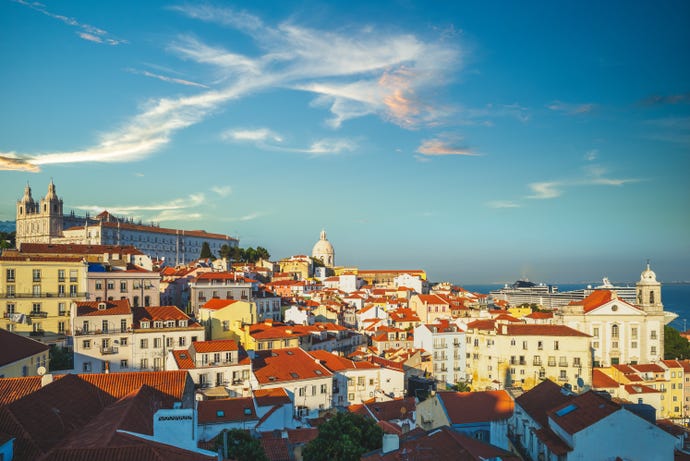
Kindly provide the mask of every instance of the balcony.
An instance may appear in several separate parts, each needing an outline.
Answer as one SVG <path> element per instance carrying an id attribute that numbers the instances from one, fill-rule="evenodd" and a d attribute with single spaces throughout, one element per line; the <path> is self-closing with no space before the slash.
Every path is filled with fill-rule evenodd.
<path id="1" fill-rule="evenodd" d="M 125 330 L 119 329 L 114 329 L 100 330 L 102 329 L 90 330 L 76 329 L 74 332 L 74 336 L 93 335 L 105 335 L 112 334 L 129 333 L 133 329 L 129 328 Z"/>
<path id="2" fill-rule="evenodd" d="M 34 318 L 46 318 L 48 317 L 48 313 L 44 311 L 33 311 L 29 312 L 28 316 Z"/>
<path id="3" fill-rule="evenodd" d="M 0 299 L 9 299 L 24 298 L 28 299 L 35 298 L 63 298 L 67 297 L 74 298 L 87 298 L 87 292 L 73 292 L 67 293 L 53 292 L 29 293 L 20 293 L 4 292 L 0 294 Z"/>
<path id="4" fill-rule="evenodd" d="M 117 354 L 119 350 L 119 348 L 114 346 L 109 346 L 111 347 L 101 347 L 101 349 L 100 350 L 102 355 L 108 355 Z"/>

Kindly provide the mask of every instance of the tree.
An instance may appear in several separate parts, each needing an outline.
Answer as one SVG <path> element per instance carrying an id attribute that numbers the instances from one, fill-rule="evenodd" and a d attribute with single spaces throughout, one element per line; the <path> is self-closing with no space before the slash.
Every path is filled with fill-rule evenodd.
<path id="1" fill-rule="evenodd" d="M 69 370 L 73 368 L 73 355 L 68 349 L 54 345 L 51 345 L 49 351 L 49 370 L 51 371 Z"/>
<path id="2" fill-rule="evenodd" d="M 202 244 L 202 246 L 200 255 L 200 259 L 206 259 L 208 258 L 215 259 L 214 255 L 212 253 L 209 244 L 205 240 Z"/>
<path id="3" fill-rule="evenodd" d="M 303 460 L 308 461 L 358 461 L 364 453 L 381 448 L 383 431 L 373 420 L 365 418 L 357 414 L 346 412 L 339 412 L 335 416 L 319 426 L 319 433 L 316 439 L 312 440 L 303 450 Z"/>
<path id="4" fill-rule="evenodd" d="M 258 439 L 253 438 L 247 431 L 236 429 L 230 430 L 223 430 L 216 439 L 215 446 L 216 450 L 220 449 L 224 451 L 223 455 L 224 459 L 231 459 L 239 461 L 269 461 Z"/>
<path id="5" fill-rule="evenodd" d="M 690 342 L 685 338 L 681 336 L 678 330 L 670 326 L 666 325 L 664 328 L 664 359 L 668 360 L 679 359 L 686 359 L 690 358 Z"/>
<path id="6" fill-rule="evenodd" d="M 266 248 L 257 245 L 256 252 L 258 259 L 267 260 L 271 259 L 270 258 L 270 254 Z"/>
<path id="7" fill-rule="evenodd" d="M 469 384 L 465 382 L 459 382 L 457 383 L 449 386 L 450 390 L 456 391 L 459 392 L 470 392 L 471 388 Z"/>

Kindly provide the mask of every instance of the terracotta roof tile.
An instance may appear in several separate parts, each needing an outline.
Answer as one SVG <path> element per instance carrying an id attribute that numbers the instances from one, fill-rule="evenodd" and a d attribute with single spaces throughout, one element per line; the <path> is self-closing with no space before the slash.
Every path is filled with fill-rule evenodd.
<path id="1" fill-rule="evenodd" d="M 344 357 L 338 356 L 327 351 L 321 350 L 315 350 L 308 353 L 328 369 L 332 372 L 334 372 L 355 369 L 376 369 L 381 367 L 369 362 L 355 362 Z"/>
<path id="2" fill-rule="evenodd" d="M 471 423 L 503 420 L 510 417 L 513 413 L 514 407 L 514 402 L 511 396 L 504 390 L 496 391 L 464 392 L 440 392 L 436 394 L 442 402 L 450 419 L 452 424 L 464 424 Z"/>
<path id="3" fill-rule="evenodd" d="M 574 434 L 588 427 L 615 412 L 620 410 L 621 406 L 603 397 L 592 391 L 589 391 L 574 397 L 568 402 L 556 407 L 547 412 L 548 417 L 569 434 Z"/>
<path id="4" fill-rule="evenodd" d="M 257 351 L 253 363 L 253 370 L 256 377 L 260 384 L 269 384 L 274 382 L 289 381 L 327 377 L 332 376 L 332 373 L 303 350 L 299 348 L 287 348 L 265 351 Z"/>
<path id="5" fill-rule="evenodd" d="M 121 299 L 123 300 L 97 301 L 92 301 L 76 302 L 77 310 L 77 316 L 87 316 L 110 315 L 128 315 L 132 313 L 131 307 L 128 299 Z M 100 309 L 99 305 L 105 305 L 105 309 Z"/>
<path id="6" fill-rule="evenodd" d="M 258 420 L 255 410 L 252 397 L 239 397 L 241 398 L 224 399 L 204 400 L 198 402 L 198 420 L 200 424 L 219 423 L 238 421 Z"/>
<path id="7" fill-rule="evenodd" d="M 541 427 L 548 427 L 548 421 L 547 412 L 551 409 L 571 401 L 573 396 L 563 392 L 561 387 L 547 379 L 528 391 L 516 398 L 515 403 L 527 412 Z"/>
<path id="8" fill-rule="evenodd" d="M 592 374 L 592 387 L 596 389 L 602 389 L 613 388 L 617 389 L 619 387 L 619 383 L 609 376 L 600 370 L 596 369 L 593 369 Z"/>
<path id="9" fill-rule="evenodd" d="M 510 324 L 506 326 L 508 336 L 546 336 L 579 337 L 591 337 L 589 335 L 564 325 L 534 324 Z M 501 331 L 499 327 L 499 332 Z"/>
<path id="10" fill-rule="evenodd" d="M 239 302 L 238 300 L 222 299 L 216 298 L 212 298 L 200 307 L 204 309 L 215 310 L 222 309 L 235 303 Z"/>
<path id="11" fill-rule="evenodd" d="M 258 406 L 264 407 L 267 406 L 291 404 L 292 402 L 286 391 L 282 388 L 273 388 L 271 389 L 260 389 L 253 391 L 254 397 Z"/>
<path id="12" fill-rule="evenodd" d="M 193 342 L 192 345 L 196 353 L 209 353 L 213 352 L 236 351 L 238 350 L 238 343 L 234 340 L 212 340 L 210 341 L 201 341 Z"/>

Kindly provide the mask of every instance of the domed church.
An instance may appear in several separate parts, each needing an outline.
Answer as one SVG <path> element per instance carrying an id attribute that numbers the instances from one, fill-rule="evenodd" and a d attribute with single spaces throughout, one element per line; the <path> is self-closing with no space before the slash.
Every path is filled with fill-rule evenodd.
<path id="1" fill-rule="evenodd" d="M 335 264 L 334 258 L 335 254 L 334 249 L 331 243 L 327 240 L 325 230 L 322 230 L 320 234 L 320 240 L 316 242 L 312 250 L 312 257 L 320 259 L 324 264 L 327 268 L 333 268 Z"/>

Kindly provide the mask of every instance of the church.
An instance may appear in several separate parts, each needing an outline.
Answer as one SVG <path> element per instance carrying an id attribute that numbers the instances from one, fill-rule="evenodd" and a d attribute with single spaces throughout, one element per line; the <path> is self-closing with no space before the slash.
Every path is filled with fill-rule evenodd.
<path id="1" fill-rule="evenodd" d="M 661 295 L 661 283 L 657 281 L 656 275 L 648 263 L 636 284 L 637 302 L 632 304 L 618 297 L 615 290 L 598 289 L 581 301 L 574 301 L 566 306 L 561 307 L 557 315 L 558 321 L 572 328 L 590 335 L 593 354 L 593 367 L 604 367 L 619 364 L 653 363 L 664 359 L 664 326 L 672 321 L 677 315 L 670 312 L 664 312 Z"/>
<path id="2" fill-rule="evenodd" d="M 153 260 L 164 261 L 168 265 L 186 264 L 199 258 L 203 243 L 207 242 L 213 254 L 218 255 L 222 246 L 238 247 L 238 239 L 222 234 L 209 233 L 201 230 L 189 231 L 142 224 L 115 216 L 105 211 L 94 217 L 76 215 L 72 212 L 66 216 L 63 212 L 63 200 L 57 196 L 55 183 L 51 179 L 46 196 L 37 202 L 33 199 L 30 184 L 26 185 L 23 197 L 16 203 L 16 244 L 19 249 L 23 243 L 113 245 L 131 245 L 150 256 Z"/>

